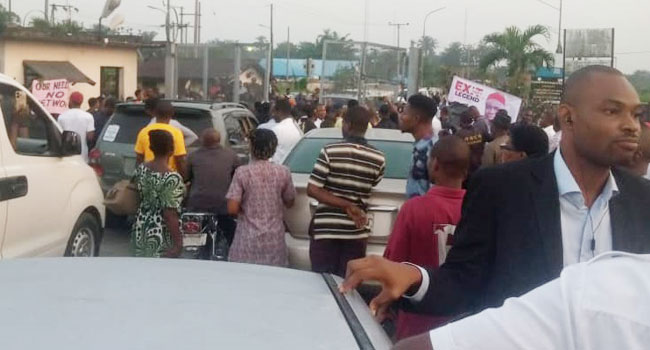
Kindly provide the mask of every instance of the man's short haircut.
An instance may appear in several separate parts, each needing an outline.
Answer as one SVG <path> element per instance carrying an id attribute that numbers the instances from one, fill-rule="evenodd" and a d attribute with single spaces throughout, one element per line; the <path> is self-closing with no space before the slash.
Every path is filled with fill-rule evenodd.
<path id="1" fill-rule="evenodd" d="M 347 102 L 347 106 L 348 108 L 352 108 L 358 106 L 359 106 L 359 101 L 355 100 L 357 99 L 352 99 Z"/>
<path id="2" fill-rule="evenodd" d="M 344 122 L 349 124 L 351 131 L 358 133 L 364 133 L 367 131 L 368 125 L 372 117 L 371 113 L 365 108 L 360 106 L 356 106 L 348 109 L 343 118 Z"/>
<path id="3" fill-rule="evenodd" d="M 284 114 L 291 114 L 292 108 L 289 100 L 285 98 L 281 98 L 283 99 L 278 99 L 275 103 L 275 110 Z"/>
<path id="4" fill-rule="evenodd" d="M 510 141 L 514 149 L 519 152 L 524 152 L 530 158 L 540 157 L 548 154 L 549 144 L 549 140 L 546 132 L 538 126 L 526 124 L 514 125 L 510 130 Z"/>
<path id="5" fill-rule="evenodd" d="M 98 98 L 92 97 L 88 99 L 88 103 L 91 107 L 96 104 L 97 104 L 98 100 L 96 99 Z"/>
<path id="6" fill-rule="evenodd" d="M 174 151 L 174 145 L 173 136 L 168 131 L 156 129 L 148 132 L 150 143 L 150 148 L 156 157 L 162 157 L 168 155 Z"/>
<path id="7" fill-rule="evenodd" d="M 409 97 L 408 101 L 408 105 L 413 109 L 419 112 L 420 115 L 425 118 L 425 120 L 431 121 L 437 112 L 437 107 L 433 99 L 420 94 L 416 94 Z"/>
<path id="8" fill-rule="evenodd" d="M 444 106 L 440 109 L 440 113 L 443 114 L 449 115 L 447 114 L 449 114 L 449 110 L 448 106 Z"/>
<path id="9" fill-rule="evenodd" d="M 149 97 L 151 98 L 147 98 L 144 102 L 144 109 L 152 112 L 156 109 L 158 102 L 159 104 L 160 99 L 156 97 Z"/>
<path id="10" fill-rule="evenodd" d="M 116 107 L 117 101 L 116 99 L 112 97 L 108 97 L 104 102 L 104 106 L 105 108 L 109 107 L 110 108 L 114 108 Z"/>
<path id="11" fill-rule="evenodd" d="M 155 108 L 155 113 L 156 117 L 169 118 L 173 117 L 174 112 L 174 108 L 171 102 L 169 101 L 163 100 L 159 100 Z"/>
<path id="12" fill-rule="evenodd" d="M 430 155 L 431 160 L 436 159 L 438 164 L 441 168 L 443 173 L 450 178 L 458 179 L 466 177 L 470 166 L 471 151 L 469 146 L 462 138 L 452 135 L 443 137 L 433 145 Z"/>
<path id="13" fill-rule="evenodd" d="M 495 117 L 492 123 L 496 129 L 502 130 L 504 131 L 508 131 L 511 125 L 511 117 L 509 116 L 507 111 L 503 109 L 502 109 L 497 112 Z"/>
<path id="14" fill-rule="evenodd" d="M 561 103 L 565 103 L 569 104 L 576 103 L 582 89 L 584 89 L 584 86 L 593 75 L 598 74 L 606 74 L 620 76 L 624 76 L 623 73 L 616 69 L 611 67 L 599 65 L 593 65 L 582 68 L 571 74 L 565 84 L 562 96 Z"/>

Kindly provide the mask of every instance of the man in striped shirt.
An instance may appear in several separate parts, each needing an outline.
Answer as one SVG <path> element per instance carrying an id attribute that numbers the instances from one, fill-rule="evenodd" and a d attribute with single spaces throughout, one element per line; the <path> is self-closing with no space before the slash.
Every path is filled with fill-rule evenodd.
<path id="1" fill-rule="evenodd" d="M 342 129 L 344 141 L 327 145 L 322 149 L 309 180 L 307 194 L 319 202 L 310 227 L 310 255 L 313 271 L 332 273 L 344 277 L 348 261 L 364 257 L 369 231 L 365 200 L 369 199 L 372 188 L 382 180 L 385 169 L 385 155 L 368 144 L 365 135 L 372 114 L 364 108 L 359 106 L 348 109 L 343 120 Z"/>

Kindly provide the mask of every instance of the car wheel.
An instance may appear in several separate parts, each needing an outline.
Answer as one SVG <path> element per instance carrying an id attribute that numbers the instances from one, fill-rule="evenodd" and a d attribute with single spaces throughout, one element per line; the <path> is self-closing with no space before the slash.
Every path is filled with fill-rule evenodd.
<path id="1" fill-rule="evenodd" d="M 101 236 L 101 226 L 95 217 L 88 213 L 83 213 L 80 217 L 75 225 L 66 249 L 65 256 L 76 257 L 93 257 L 98 255 L 99 249 L 99 244 Z"/>

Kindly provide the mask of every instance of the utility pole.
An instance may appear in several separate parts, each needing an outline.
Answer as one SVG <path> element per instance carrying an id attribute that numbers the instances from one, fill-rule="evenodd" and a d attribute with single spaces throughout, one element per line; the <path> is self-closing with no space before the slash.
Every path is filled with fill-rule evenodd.
<path id="1" fill-rule="evenodd" d="M 560 0 L 559 13 L 559 17 L 558 36 L 558 44 L 556 52 L 558 54 L 562 54 L 563 52 L 562 42 L 561 38 L 562 28 L 562 18 L 563 4 L 563 0 Z"/>
<path id="2" fill-rule="evenodd" d="M 198 12 L 197 16 L 198 20 L 197 35 L 197 45 L 201 43 L 201 20 L 202 14 L 201 5 L 202 7 L 200 0 L 198 3 Z"/>
<path id="3" fill-rule="evenodd" d="M 198 45 L 198 28 L 199 4 L 199 0 L 195 0 L 194 22 L 194 44 L 197 45 Z"/>
<path id="4" fill-rule="evenodd" d="M 396 23 L 388 22 L 389 26 L 393 26 L 396 27 L 397 31 L 397 74 L 400 81 L 402 80 L 401 64 L 402 62 L 400 42 L 400 35 L 401 27 L 404 26 L 409 26 L 409 22 L 401 23 Z"/>
<path id="5" fill-rule="evenodd" d="M 45 4 L 44 11 L 45 20 L 49 23 L 49 18 L 48 14 L 49 8 L 49 0 L 45 0 L 44 3 Z"/>
<path id="6" fill-rule="evenodd" d="M 12 0 L 8 0 L 8 10 L 11 14 L 12 10 Z"/>
<path id="7" fill-rule="evenodd" d="M 273 75 L 273 61 L 272 63 L 273 57 L 274 44 L 273 17 L 273 5 L 271 2 L 270 7 L 270 54 L 269 54 L 271 62 L 270 68 L 271 78 Z"/>
<path id="8" fill-rule="evenodd" d="M 170 5 L 171 0 L 167 0 L 167 8 L 166 15 L 165 26 L 167 42 L 170 43 L 171 41 L 170 25 L 170 21 L 171 3 Z"/>
<path id="9" fill-rule="evenodd" d="M 286 78 L 287 82 L 289 80 L 290 56 L 291 47 L 290 38 L 290 28 L 288 25 L 287 30 L 287 42 L 286 69 Z"/>

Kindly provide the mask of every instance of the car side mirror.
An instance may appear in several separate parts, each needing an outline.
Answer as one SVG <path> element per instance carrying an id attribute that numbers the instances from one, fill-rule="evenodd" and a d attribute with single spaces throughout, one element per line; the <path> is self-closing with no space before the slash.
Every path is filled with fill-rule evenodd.
<path id="1" fill-rule="evenodd" d="M 64 157 L 78 155 L 80 155 L 82 150 L 81 139 L 78 133 L 71 131 L 64 131 L 62 135 L 62 139 L 61 156 Z"/>

